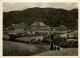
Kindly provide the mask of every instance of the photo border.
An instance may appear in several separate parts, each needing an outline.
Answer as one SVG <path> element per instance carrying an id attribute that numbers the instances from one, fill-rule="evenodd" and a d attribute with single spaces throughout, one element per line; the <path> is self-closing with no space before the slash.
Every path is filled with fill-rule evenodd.
<path id="1" fill-rule="evenodd" d="M 34 58 L 40 57 L 38 58 L 42 57 L 49 58 L 54 58 L 52 57 L 57 58 L 61 58 L 59 57 L 63 58 L 65 57 L 66 58 L 70 58 L 68 57 L 73 58 L 80 58 L 80 38 L 79 40 L 80 36 L 79 33 L 80 35 L 80 25 L 79 27 L 80 23 L 79 25 L 80 19 L 79 21 L 80 15 L 79 16 L 80 11 L 79 6 L 80 8 L 79 4 L 80 6 L 80 0 L 0 0 L 0 21 L 1 19 L 0 24 L 0 32 L 1 30 L 0 36 L 1 40 L 0 38 L 0 45 L 1 43 L 0 48 L 1 46 L 0 51 L 1 49 L 0 53 L 0 57 L 3 58 L 31 58 L 29 57 Z M 55 3 L 60 2 L 58 3 L 63 2 L 68 2 L 69 3 L 74 2 L 78 3 L 78 56 L 3 56 L 3 39 L 2 41 L 3 35 L 3 3 L 16 3 L 14 2 L 19 3 L 24 3 L 25 1 L 25 3 L 29 2 L 33 2 L 36 3 L 34 2 L 38 3 L 41 2 L 39 3 L 44 2 L 50 3 L 49 2 L 53 3 L 57 2 Z"/>

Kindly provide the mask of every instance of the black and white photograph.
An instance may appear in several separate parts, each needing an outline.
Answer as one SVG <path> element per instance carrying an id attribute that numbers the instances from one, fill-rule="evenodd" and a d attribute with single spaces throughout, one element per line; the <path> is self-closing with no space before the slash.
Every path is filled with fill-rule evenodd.
<path id="1" fill-rule="evenodd" d="M 48 2 L 23 2 L 25 3 L 17 2 L 13 3 L 5 2 L 3 4 L 3 40 L 2 38 L 3 44 L 3 56 L 78 56 L 78 3 L 74 2 L 69 2 L 71 3 L 65 2 L 57 2 L 59 3 L 55 2 L 56 3 Z"/>

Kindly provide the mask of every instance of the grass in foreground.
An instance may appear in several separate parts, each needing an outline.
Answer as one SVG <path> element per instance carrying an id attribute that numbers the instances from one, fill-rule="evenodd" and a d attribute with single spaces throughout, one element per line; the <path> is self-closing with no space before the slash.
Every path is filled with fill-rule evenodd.
<path id="1" fill-rule="evenodd" d="M 44 51 L 49 50 L 49 45 L 36 45 L 23 43 L 15 42 L 7 41 L 3 41 L 3 56 L 28 56 L 36 54 Z"/>
<path id="2" fill-rule="evenodd" d="M 78 48 L 64 48 L 58 51 L 49 50 L 50 46 L 48 45 L 36 45 L 23 43 L 15 42 L 7 41 L 3 41 L 3 56 L 28 56 L 32 55 L 37 56 L 78 56 Z M 47 52 L 47 50 L 48 50 L 48 51 Z"/>
<path id="3" fill-rule="evenodd" d="M 78 56 L 78 48 L 65 48 L 58 51 L 57 49 L 57 51 L 49 50 L 42 53 L 36 54 L 33 56 Z"/>

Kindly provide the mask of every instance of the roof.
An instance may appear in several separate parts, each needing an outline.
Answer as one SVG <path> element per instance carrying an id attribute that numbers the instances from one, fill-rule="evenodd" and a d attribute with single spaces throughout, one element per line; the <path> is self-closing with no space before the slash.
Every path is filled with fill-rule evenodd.
<path id="1" fill-rule="evenodd" d="M 31 26 L 47 26 L 42 22 L 33 22 L 35 23 L 31 24 Z"/>
<path id="2" fill-rule="evenodd" d="M 62 26 L 61 24 L 59 28 L 66 29 L 67 29 L 67 27 L 63 25 Z"/>

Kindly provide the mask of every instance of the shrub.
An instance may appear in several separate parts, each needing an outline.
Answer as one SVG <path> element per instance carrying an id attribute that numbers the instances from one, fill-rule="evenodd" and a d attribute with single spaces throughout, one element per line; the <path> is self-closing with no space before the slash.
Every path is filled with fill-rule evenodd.
<path id="1" fill-rule="evenodd" d="M 15 41 L 17 37 L 16 35 L 10 34 L 9 37 L 10 35 L 10 40 L 13 41 Z"/>
<path id="2" fill-rule="evenodd" d="M 9 40 L 10 38 L 8 35 L 4 34 L 3 35 L 3 40 Z"/>
<path id="3" fill-rule="evenodd" d="M 65 43 L 65 48 L 78 48 L 78 41 L 69 41 Z"/>
<path id="4" fill-rule="evenodd" d="M 58 37 L 55 39 L 54 40 L 54 44 L 60 46 L 64 48 L 77 48 L 78 46 L 78 41 L 67 41 L 67 39 L 66 38 Z"/>
<path id="5" fill-rule="evenodd" d="M 42 40 L 42 42 L 49 43 L 51 42 L 50 38 L 47 36 L 45 36 Z"/>
<path id="6" fill-rule="evenodd" d="M 63 46 L 64 44 L 65 42 L 66 44 L 67 40 L 66 38 L 58 37 L 54 39 L 54 44 L 59 46 Z"/>

